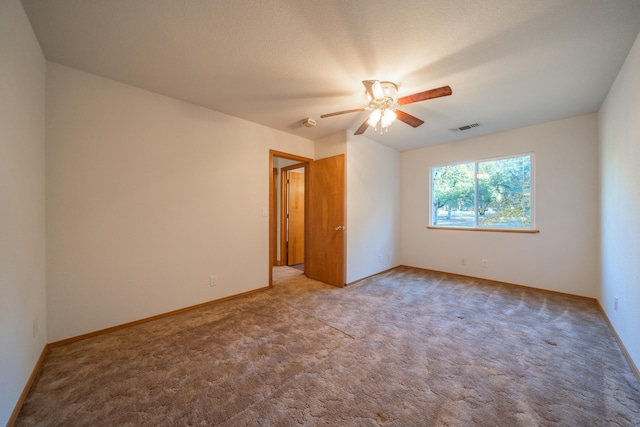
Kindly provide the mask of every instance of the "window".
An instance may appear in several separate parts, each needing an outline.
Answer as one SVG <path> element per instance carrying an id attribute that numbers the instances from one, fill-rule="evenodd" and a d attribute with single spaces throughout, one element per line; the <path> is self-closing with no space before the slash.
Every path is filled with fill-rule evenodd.
<path id="1" fill-rule="evenodd" d="M 432 206 L 430 227 L 442 228 L 470 228 L 482 230 L 527 231 L 534 232 L 532 186 L 533 154 L 516 156 L 431 167 L 431 202 Z"/>

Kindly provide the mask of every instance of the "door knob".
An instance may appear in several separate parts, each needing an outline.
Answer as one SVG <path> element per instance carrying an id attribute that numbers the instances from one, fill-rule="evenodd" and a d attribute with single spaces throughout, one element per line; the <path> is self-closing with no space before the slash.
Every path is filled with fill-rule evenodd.
<path id="1" fill-rule="evenodd" d="M 334 230 L 339 231 L 343 231 L 347 228 L 344 226 L 338 226 L 334 228 L 336 229 Z"/>

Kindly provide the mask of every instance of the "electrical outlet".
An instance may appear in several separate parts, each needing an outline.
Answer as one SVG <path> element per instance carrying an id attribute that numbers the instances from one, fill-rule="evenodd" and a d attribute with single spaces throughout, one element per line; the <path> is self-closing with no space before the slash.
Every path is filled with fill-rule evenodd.
<path id="1" fill-rule="evenodd" d="M 382 263 L 382 256 L 381 253 L 378 257 L 378 263 Z"/>
<path id="2" fill-rule="evenodd" d="M 489 267 L 489 263 L 487 259 L 482 259 L 481 263 L 481 267 L 483 268 L 487 268 Z"/>
<path id="3" fill-rule="evenodd" d="M 209 281 L 210 287 L 213 287 L 217 285 L 217 282 L 218 278 L 216 274 L 210 276 L 210 283 Z"/>
<path id="4" fill-rule="evenodd" d="M 465 266 L 466 264 L 466 260 L 465 258 L 461 258 L 459 259 L 460 265 Z"/>
<path id="5" fill-rule="evenodd" d="M 614 310 L 617 311 L 618 311 L 618 305 L 619 307 L 618 301 L 618 297 L 615 297 L 614 300 Z"/>
<path id="6" fill-rule="evenodd" d="M 35 338 L 38 334 L 38 320 L 37 318 L 33 320 L 33 337 Z"/>

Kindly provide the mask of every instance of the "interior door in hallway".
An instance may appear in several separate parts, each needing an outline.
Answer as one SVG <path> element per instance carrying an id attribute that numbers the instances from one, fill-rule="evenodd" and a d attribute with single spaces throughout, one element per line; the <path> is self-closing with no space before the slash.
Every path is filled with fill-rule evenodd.
<path id="1" fill-rule="evenodd" d="M 331 157 L 310 162 L 308 172 L 307 237 L 305 273 L 308 277 L 317 280 L 343 288 L 345 280 L 345 155 Z"/>
<path id="2" fill-rule="evenodd" d="M 304 241 L 305 227 L 305 178 L 304 173 L 293 170 L 286 173 L 288 174 L 287 181 L 288 188 L 287 207 L 287 240 L 288 244 L 287 263 L 288 266 L 304 263 L 304 259 L 305 253 L 304 249 L 305 245 Z"/>

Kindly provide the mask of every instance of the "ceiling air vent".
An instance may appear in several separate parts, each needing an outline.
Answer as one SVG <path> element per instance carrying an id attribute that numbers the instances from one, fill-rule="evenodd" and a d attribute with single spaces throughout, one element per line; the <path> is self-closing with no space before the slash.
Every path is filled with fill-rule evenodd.
<path id="1" fill-rule="evenodd" d="M 471 123 L 473 124 L 465 125 L 460 127 L 454 128 L 453 128 L 448 129 L 452 132 L 456 132 L 469 130 L 480 126 L 482 124 L 478 123 Z"/>

